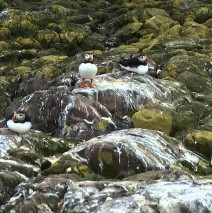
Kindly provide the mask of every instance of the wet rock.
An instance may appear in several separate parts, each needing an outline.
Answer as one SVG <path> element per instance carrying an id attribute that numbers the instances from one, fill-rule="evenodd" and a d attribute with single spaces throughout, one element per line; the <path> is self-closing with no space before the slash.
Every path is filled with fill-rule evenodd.
<path id="1" fill-rule="evenodd" d="M 87 121 L 91 122 L 96 119 L 99 120 L 103 117 L 108 117 L 112 115 L 103 105 L 88 98 L 79 94 L 75 95 L 72 94 L 70 89 L 66 87 L 61 87 L 61 88 L 50 90 L 45 90 L 36 92 L 28 96 L 18 103 L 16 107 L 23 110 L 27 110 L 32 120 L 33 128 L 36 129 L 54 134 L 66 135 L 68 138 L 71 134 L 76 135 L 81 128 L 74 128 L 74 125 L 78 122 L 83 122 L 85 118 Z M 37 112 L 41 112 L 38 115 Z"/>
<path id="2" fill-rule="evenodd" d="M 187 167 L 198 172 L 201 172 L 198 163 L 203 159 L 192 153 L 184 150 L 181 147 L 177 147 L 178 141 L 162 133 L 145 129 L 131 129 L 129 130 L 124 130 L 116 131 L 107 135 L 95 138 L 77 146 L 66 153 L 65 156 L 72 155 L 77 159 L 86 164 L 99 175 L 109 178 L 121 178 L 147 171 L 160 169 L 164 169 L 179 162 L 183 163 Z M 203 160 L 206 166 L 209 168 L 208 162 Z"/>
<path id="3" fill-rule="evenodd" d="M 30 188 L 29 185 L 23 185 L 17 189 L 17 194 L 13 198 L 13 202 L 9 202 L 3 209 L 3 213 L 14 210 L 26 210 L 26 206 L 30 208 L 32 212 L 42 211 L 51 212 L 56 210 L 62 212 L 102 212 L 102 208 L 108 212 L 112 212 L 118 209 L 123 213 L 132 212 L 137 212 L 154 213 L 157 211 L 168 211 L 173 212 L 177 209 L 180 213 L 182 209 L 188 211 L 194 211 L 197 209 L 200 211 L 211 211 L 211 180 L 199 180 L 199 181 L 183 179 L 170 182 L 156 182 L 149 184 L 145 184 L 146 182 L 131 181 L 111 182 L 106 181 L 96 182 L 76 182 L 64 179 L 56 178 L 49 178 L 37 184 L 38 187 Z M 54 187 L 54 189 L 48 187 L 48 185 L 43 185 L 50 181 Z M 38 186 L 43 184 L 42 189 Z M 28 199 L 23 199 L 23 195 Z"/>
<path id="4" fill-rule="evenodd" d="M 8 129 L 4 128 L 5 129 L 0 129 L 0 145 L 1 151 L 0 153 L 2 162 L 1 164 L 3 169 L 14 171 L 15 170 L 27 176 L 33 176 L 37 174 L 40 170 L 51 166 L 51 160 L 45 158 L 68 150 L 71 146 L 70 141 L 66 141 L 65 139 L 53 138 L 42 133 L 37 131 L 31 130 L 28 133 L 21 135 L 12 132 Z"/>
<path id="5" fill-rule="evenodd" d="M 192 176 L 186 171 L 180 168 L 174 166 L 169 168 L 168 169 L 168 166 L 166 170 L 152 171 L 150 171 L 143 173 L 135 175 L 129 176 L 123 179 L 123 180 L 128 181 L 145 181 L 149 183 L 151 183 L 157 181 L 157 182 L 162 181 L 175 181 L 181 179 L 192 179 Z"/>
<path id="6" fill-rule="evenodd" d="M 140 76 L 135 74 L 131 75 L 127 74 L 122 77 L 117 79 L 116 79 L 106 75 L 104 76 L 97 76 L 94 81 L 95 86 L 95 90 L 88 90 L 90 89 L 82 90 L 73 90 L 73 94 L 81 94 L 93 99 L 97 101 L 106 106 L 109 111 L 114 115 L 122 114 L 123 115 L 130 114 L 140 107 L 140 106 L 150 102 L 154 102 L 156 99 L 161 101 L 166 100 L 171 98 L 170 90 L 177 90 L 176 92 L 180 97 L 182 91 L 179 85 L 175 87 L 171 82 L 167 82 L 162 80 L 160 81 L 148 76 Z M 165 89 L 165 85 L 171 89 Z"/>

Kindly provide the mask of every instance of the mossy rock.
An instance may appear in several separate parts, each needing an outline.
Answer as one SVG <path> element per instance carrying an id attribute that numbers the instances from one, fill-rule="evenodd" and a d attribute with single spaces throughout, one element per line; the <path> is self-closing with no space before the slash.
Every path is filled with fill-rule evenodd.
<path id="1" fill-rule="evenodd" d="M 176 35 L 170 35 L 166 37 L 163 37 L 159 38 L 158 42 L 155 46 L 154 48 L 160 48 L 164 49 L 164 48 L 172 50 L 174 49 L 178 49 L 191 50 L 197 48 L 201 48 L 201 44 L 200 46 L 198 39 L 191 38 L 187 38 Z M 176 25 L 172 28 L 171 28 L 169 32 L 172 30 L 177 31 L 177 35 L 178 33 L 178 31 L 181 30 L 179 25 Z"/>
<path id="2" fill-rule="evenodd" d="M 52 65 L 56 65 L 61 63 L 67 60 L 68 58 L 67 56 L 51 55 L 47 56 L 45 56 L 41 57 L 40 62 L 41 60 L 42 64 L 46 65 L 48 64 Z"/>
<path id="3" fill-rule="evenodd" d="M 52 10 L 56 13 L 63 17 L 65 17 L 71 14 L 72 13 L 73 15 L 74 10 L 69 8 L 63 7 L 64 6 L 54 4 L 54 5 L 51 6 Z"/>
<path id="4" fill-rule="evenodd" d="M 1 27 L 0 30 L 0 38 L 3 39 L 9 39 L 11 37 L 11 33 L 9 29 L 6 27 Z"/>
<path id="5" fill-rule="evenodd" d="M 68 150 L 71 146 L 71 141 L 64 138 L 54 138 L 44 133 L 37 131 L 31 130 L 28 134 L 23 136 L 23 143 L 29 144 L 30 147 L 37 153 L 43 156 L 50 156 L 58 153 L 62 153 Z"/>
<path id="6" fill-rule="evenodd" d="M 6 42 L 4 41 L 0 41 L 0 51 L 5 50 L 6 50 L 10 49 L 10 45 Z"/>
<path id="7" fill-rule="evenodd" d="M 19 52 L 14 50 L 10 50 L 6 51 L 5 50 L 1 52 L 1 56 L 0 65 L 3 66 L 5 65 L 6 66 L 13 64 L 17 64 L 19 62 L 19 58 L 20 54 Z"/>
<path id="8" fill-rule="evenodd" d="M 30 68 L 35 67 L 33 61 L 32 63 L 33 58 L 39 57 L 38 56 L 38 50 L 36 49 L 23 49 L 20 51 L 19 58 L 22 60 L 21 65 L 26 65 L 32 67 Z M 31 61 L 27 64 L 26 61 L 29 60 Z M 26 59 L 28 60 L 25 60 Z"/>
<path id="9" fill-rule="evenodd" d="M 185 130 L 189 131 L 187 130 L 194 128 L 196 126 L 197 126 L 199 120 L 197 116 L 191 111 L 187 110 L 183 112 L 175 112 L 173 116 L 173 127 L 174 131 Z"/>
<path id="10" fill-rule="evenodd" d="M 2 191 L 0 199 L 0 204 L 1 204 L 7 200 L 9 199 L 9 198 L 14 192 L 15 187 L 23 181 L 25 181 L 25 177 L 23 175 L 19 175 L 19 173 L 17 172 L 8 171 L 2 170 L 0 174 L 0 190 Z"/>
<path id="11" fill-rule="evenodd" d="M 181 82 L 186 85 L 186 86 L 189 90 L 193 92 L 204 93 L 212 93 L 212 86 L 211 88 L 212 82 L 212 78 L 204 77 L 205 76 L 195 74 L 192 72 L 184 71 L 186 72 L 181 73 L 177 78 L 178 81 Z"/>
<path id="12" fill-rule="evenodd" d="M 187 0 L 186 2 L 183 0 L 173 0 L 171 5 L 174 7 L 178 8 L 179 9 L 184 10 L 189 8 L 193 6 L 198 4 L 198 1 L 196 0 L 192 1 L 194 0 Z"/>
<path id="13" fill-rule="evenodd" d="M 149 19 L 155 16 L 161 16 L 165 17 L 170 18 L 170 16 L 165 10 L 156 8 L 146 8 L 145 10 L 144 8 L 143 17 L 141 17 L 145 20 Z"/>
<path id="14" fill-rule="evenodd" d="M 170 77 L 175 79 L 182 73 L 186 71 L 191 73 L 188 75 L 182 75 L 186 77 L 187 76 L 187 80 L 188 80 L 188 78 L 190 83 L 191 81 L 188 77 L 189 76 L 197 74 L 198 75 L 207 77 L 208 75 L 208 69 L 206 65 L 207 64 L 209 60 L 205 58 L 202 58 L 184 55 L 178 55 L 171 57 L 166 64 L 162 77 Z"/>
<path id="15" fill-rule="evenodd" d="M 57 32 L 50 30 L 40 30 L 39 32 L 38 30 L 37 37 L 37 41 L 44 47 L 48 47 L 54 44 L 55 43 L 60 43 L 60 38 Z"/>
<path id="16" fill-rule="evenodd" d="M 51 165 L 52 166 L 46 169 L 41 172 L 42 175 L 57 174 L 77 174 L 79 178 L 80 177 L 85 177 L 91 174 L 92 173 L 88 166 L 85 163 L 77 161 L 74 157 L 73 155 L 69 155 L 68 153 L 64 155 L 60 158 L 60 159 Z"/>
<path id="17" fill-rule="evenodd" d="M 66 56 L 52 55 L 48 55 L 50 56 L 44 56 L 39 59 L 38 64 L 39 65 L 40 63 L 40 69 L 37 73 L 37 76 L 40 77 L 46 77 L 50 79 L 58 76 L 64 72 L 68 62 L 69 58 Z"/>
<path id="18" fill-rule="evenodd" d="M 125 42 L 129 43 L 130 39 L 132 39 L 133 35 L 137 33 L 138 33 L 139 30 L 143 24 L 143 23 L 137 21 L 137 22 L 130 23 L 126 25 L 120 29 L 119 29 L 109 38 L 112 39 L 120 39 L 121 43 Z"/>
<path id="19" fill-rule="evenodd" d="M 167 134 L 170 134 L 172 130 L 172 121 L 173 119 L 171 113 L 166 113 L 166 112 L 154 109 L 141 109 L 141 110 L 137 112 L 132 116 L 132 120 L 134 125 L 136 128 L 140 128 L 156 130 L 163 132 Z"/>
<path id="20" fill-rule="evenodd" d="M 11 95 L 9 91 L 11 87 L 11 86 L 7 78 L 3 76 L 0 76 L 0 116 L 4 116 L 5 112 L 7 108 L 11 102 Z"/>
<path id="21" fill-rule="evenodd" d="M 4 25 L 10 30 L 11 34 L 11 36 L 22 36 L 24 37 L 29 36 L 34 33 L 34 32 L 37 28 L 36 26 L 29 21 L 27 20 L 22 20 L 16 21 L 12 20 L 14 21 L 8 22 Z"/>
<path id="22" fill-rule="evenodd" d="M 205 157 L 209 160 L 211 159 L 212 155 L 212 132 L 208 131 L 206 131 L 196 130 L 192 132 L 188 134 L 187 134 L 184 141 L 186 146 L 187 147 L 193 151 L 197 152 L 204 156 Z"/>
<path id="23" fill-rule="evenodd" d="M 42 159 L 41 155 L 32 150 L 28 150 L 16 149 L 12 149 L 8 150 L 9 155 L 21 160 L 27 163 L 28 163 L 32 164 L 37 165 L 38 161 Z"/>
<path id="24" fill-rule="evenodd" d="M 27 38 L 19 37 L 16 41 L 21 45 L 22 49 L 37 49 L 41 48 L 41 47 L 40 43 L 36 40 L 31 38 Z"/>
<path id="25" fill-rule="evenodd" d="M 20 66 L 13 68 L 13 72 L 15 75 L 28 73 L 31 72 L 31 68 L 26 66 Z"/>
<path id="26" fill-rule="evenodd" d="M 161 16 L 162 15 L 157 15 L 152 18 L 148 19 L 143 26 L 144 29 L 151 29 L 155 31 L 157 33 L 161 32 L 160 31 L 160 28 L 164 23 L 169 24 L 167 30 L 171 28 L 173 26 L 177 24 L 178 24 L 178 23 L 167 17 Z"/>
<path id="27" fill-rule="evenodd" d="M 189 37 L 191 36 L 195 37 L 194 36 L 201 38 L 205 38 L 209 36 L 210 34 L 210 33 L 209 29 L 205 26 L 204 25 L 193 22 L 185 22 L 185 24 L 183 26 L 181 34 L 183 36 Z"/>

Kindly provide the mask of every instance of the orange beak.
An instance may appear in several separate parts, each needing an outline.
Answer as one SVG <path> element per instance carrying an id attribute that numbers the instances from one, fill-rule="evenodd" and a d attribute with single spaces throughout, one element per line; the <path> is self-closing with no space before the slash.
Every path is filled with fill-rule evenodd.
<path id="1" fill-rule="evenodd" d="M 11 119 L 14 121 L 16 120 L 16 115 L 14 114 Z"/>
<path id="2" fill-rule="evenodd" d="M 89 57 L 89 61 L 93 61 L 93 55 L 90 55 Z"/>
<path id="3" fill-rule="evenodd" d="M 146 57 L 146 60 L 148 63 L 151 59 L 148 57 Z"/>

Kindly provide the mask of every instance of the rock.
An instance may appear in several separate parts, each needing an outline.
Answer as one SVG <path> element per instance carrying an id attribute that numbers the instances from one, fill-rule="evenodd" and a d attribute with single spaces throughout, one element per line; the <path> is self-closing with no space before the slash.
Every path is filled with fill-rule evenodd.
<path id="1" fill-rule="evenodd" d="M 149 30 L 151 31 L 149 32 L 161 32 L 159 31 L 163 32 L 169 30 L 173 25 L 177 24 L 176 22 L 171 19 L 170 18 L 159 15 L 157 15 L 147 20 L 146 21 L 144 24 L 143 28 Z M 167 24 L 164 24 L 165 23 Z"/>
<path id="2" fill-rule="evenodd" d="M 182 170 L 184 169 L 176 168 L 174 165 L 173 167 L 167 168 L 167 170 L 150 171 L 143 173 L 135 175 L 130 176 L 123 179 L 125 181 L 146 181 L 147 183 L 151 183 L 155 181 L 175 181 L 182 178 L 182 179 L 186 178 L 189 179 L 193 178 L 187 173 L 187 171 Z"/>
<path id="3" fill-rule="evenodd" d="M 212 80 L 210 78 L 204 77 L 205 76 L 195 74 L 192 72 L 185 71 L 179 75 L 177 79 L 181 82 L 185 84 L 187 88 L 191 91 L 201 93 L 211 93 L 212 91 Z"/>
<path id="4" fill-rule="evenodd" d="M 196 171 L 205 174 L 201 169 L 203 168 L 199 164 L 200 162 L 204 163 L 205 168 L 207 168 L 207 174 L 210 174 L 211 170 L 208 162 L 202 159 L 193 153 L 177 145 L 178 141 L 160 132 L 144 129 L 131 129 L 129 130 L 120 130 L 100 137 L 94 138 L 84 143 L 78 145 L 74 148 L 65 153 L 61 160 L 66 156 L 72 156 L 82 162 L 87 164 L 89 168 L 98 174 L 107 178 L 123 178 L 132 175 L 153 170 L 164 169 L 180 162 L 186 167 L 192 170 L 195 168 Z M 61 164 L 60 162 L 56 168 L 61 169 Z"/>
<path id="5" fill-rule="evenodd" d="M 168 77 L 177 78 L 181 73 L 186 72 L 184 71 L 190 72 L 193 74 L 204 76 L 208 76 L 208 70 L 206 66 L 208 60 L 203 58 L 187 56 L 186 55 L 182 56 L 178 56 L 180 55 L 170 58 L 166 65 L 165 69 L 163 73 L 163 77 Z"/>
<path id="6" fill-rule="evenodd" d="M 196 130 L 188 134 L 187 135 L 185 138 L 185 146 L 194 151 L 199 153 L 205 157 L 209 160 L 212 158 L 212 154 L 211 156 L 212 150 L 212 132 L 208 131 L 206 131 Z"/>
<path id="7" fill-rule="evenodd" d="M 28 179 L 28 178 L 22 174 L 17 171 L 11 171 L 1 170 L 0 179 L 0 188 L 2 192 L 1 191 L 0 200 L 0 205 L 1 205 L 5 202 L 13 195 L 15 191 L 15 187 L 20 183 L 23 181 L 29 180 Z"/>
<path id="8" fill-rule="evenodd" d="M 107 117 L 111 116 L 110 112 L 101 104 L 83 96 L 79 94 L 74 96 L 68 88 L 64 87 L 54 90 L 44 90 L 38 91 L 29 96 L 17 103 L 16 107 L 27 111 L 32 120 L 34 130 L 35 129 L 54 134 L 65 135 L 68 137 L 72 134 L 75 135 L 77 134 L 78 128 L 73 128 L 77 122 L 83 122 L 83 118 L 91 122 L 96 119 L 100 120 L 102 116 Z M 71 133 L 69 131 L 67 127 L 70 127 Z M 41 112 L 38 115 L 37 112 Z"/>
<path id="9" fill-rule="evenodd" d="M 209 33 L 209 29 L 205 26 L 201 24 L 196 23 L 192 21 L 188 21 L 184 23 L 182 30 L 182 36 L 196 36 L 200 38 L 204 38 L 208 37 Z"/>
<path id="10" fill-rule="evenodd" d="M 126 25 L 120 29 L 115 32 L 110 38 L 112 40 L 120 40 L 120 44 L 126 41 L 127 39 L 129 44 L 130 42 L 131 44 L 130 40 L 132 41 L 134 36 L 135 38 L 136 36 L 136 34 L 139 30 L 143 24 L 139 22 L 133 22 L 135 23 L 130 23 Z"/>
<path id="11" fill-rule="evenodd" d="M 172 115 L 165 112 L 154 109 L 141 109 L 141 110 L 137 112 L 132 116 L 132 120 L 135 127 L 138 128 L 148 129 L 157 130 L 165 133 L 169 135 L 172 131 L 172 119 L 173 121 Z"/>
<path id="12" fill-rule="evenodd" d="M 200 121 L 200 124 L 199 129 L 202 130 L 208 131 L 212 131 L 212 118 L 210 114 L 208 117 L 206 117 Z"/>
<path id="13" fill-rule="evenodd" d="M 72 181 L 67 178 L 51 177 L 53 178 L 47 178 L 39 182 L 36 187 L 24 184 L 16 189 L 16 196 L 13 197 L 13 202 L 9 201 L 3 209 L 5 212 L 22 210 L 23 211 L 28 211 L 29 209 L 33 212 L 39 211 L 50 212 L 55 212 L 55 210 L 62 212 L 96 212 L 101 213 L 103 208 L 107 212 L 111 212 L 118 209 L 123 213 L 132 212 L 138 212 L 153 213 L 161 211 L 162 212 L 173 212 L 177 210 L 179 213 L 183 209 L 194 212 L 197 210 L 203 212 L 210 211 L 211 209 L 210 203 L 212 202 L 211 197 L 211 193 L 212 189 L 210 180 L 189 180 L 185 178 L 180 179 L 170 182 L 154 182 L 149 184 L 145 182 L 135 181 L 104 181 L 96 182 L 98 181 L 76 182 Z M 22 198 L 23 194 L 27 199 Z"/>

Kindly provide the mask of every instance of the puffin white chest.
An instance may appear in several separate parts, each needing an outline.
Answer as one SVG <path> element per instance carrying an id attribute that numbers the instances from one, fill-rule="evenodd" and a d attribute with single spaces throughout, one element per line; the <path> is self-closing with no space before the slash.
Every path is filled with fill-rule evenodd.
<path id="1" fill-rule="evenodd" d="M 140 74 L 146 74 L 148 71 L 148 64 L 146 65 L 140 65 L 137 67 L 132 67 L 128 66 L 126 67 L 120 64 L 121 67 L 128 71 L 134 72 Z"/>
<path id="2" fill-rule="evenodd" d="M 79 67 L 79 73 L 81 77 L 81 78 L 86 79 L 93 79 L 97 73 L 97 66 L 95 64 L 89 63 L 82 63 Z"/>
<path id="3" fill-rule="evenodd" d="M 14 121 L 10 119 L 10 120 L 7 121 L 7 125 L 9 129 L 15 132 L 20 133 L 22 134 L 27 132 L 28 131 L 29 131 L 32 126 L 31 122 L 18 123 L 12 122 Z"/>

